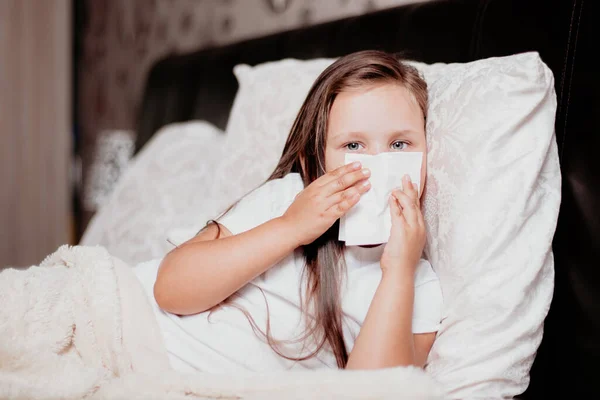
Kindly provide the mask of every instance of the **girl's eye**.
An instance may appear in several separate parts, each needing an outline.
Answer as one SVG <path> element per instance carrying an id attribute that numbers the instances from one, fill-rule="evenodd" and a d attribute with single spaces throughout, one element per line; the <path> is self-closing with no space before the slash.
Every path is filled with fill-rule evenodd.
<path id="1" fill-rule="evenodd" d="M 402 141 L 394 141 L 396 142 L 392 143 L 391 148 L 394 150 L 403 150 L 407 145 L 407 143 Z"/>
<path id="2" fill-rule="evenodd" d="M 356 142 L 352 142 L 345 145 L 348 150 L 354 151 L 359 150 L 360 146 L 360 144 Z"/>

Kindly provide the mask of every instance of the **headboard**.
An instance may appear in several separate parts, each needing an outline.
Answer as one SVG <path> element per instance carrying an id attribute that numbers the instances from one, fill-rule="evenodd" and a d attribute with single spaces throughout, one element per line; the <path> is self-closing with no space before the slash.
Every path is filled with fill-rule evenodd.
<path id="1" fill-rule="evenodd" d="M 425 62 L 463 62 L 536 50 L 554 73 L 558 103 L 555 127 L 563 177 L 562 201 L 558 224 L 553 243 L 556 278 L 554 298 L 545 325 L 544 337 L 532 369 L 530 386 L 522 399 L 555 397 L 584 398 L 597 391 L 592 385 L 600 360 L 600 187 L 600 158 L 595 153 L 600 146 L 600 69 L 593 66 L 592 58 L 600 43 L 600 36 L 594 22 L 600 22 L 600 2 L 592 0 L 432 0 L 272 35 L 225 46 L 206 49 L 194 53 L 167 57 L 156 63 L 149 73 L 138 119 L 136 151 L 140 150 L 160 127 L 169 123 L 197 119 L 206 120 L 221 128 L 225 128 L 237 88 L 232 69 L 238 62 L 253 65 L 267 61 L 289 58 L 307 59 L 319 57 L 334 57 L 369 48 L 403 53 L 409 58 Z"/>

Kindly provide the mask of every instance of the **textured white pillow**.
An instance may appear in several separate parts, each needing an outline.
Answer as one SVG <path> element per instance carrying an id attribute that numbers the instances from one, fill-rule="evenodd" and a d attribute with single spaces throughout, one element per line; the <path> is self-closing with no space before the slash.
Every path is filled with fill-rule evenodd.
<path id="1" fill-rule="evenodd" d="M 181 227 L 202 225 L 223 206 L 208 191 L 214 177 L 213 172 L 222 156 L 223 131 L 202 120 L 183 123 L 171 124 L 161 128 L 134 158 L 119 180 L 114 190 L 104 205 L 94 216 L 80 241 L 81 245 L 103 245 L 113 255 L 128 263 L 133 264 L 162 256 L 173 247 L 167 240 L 170 231 Z"/>
<path id="2" fill-rule="evenodd" d="M 226 130 L 225 141 L 228 154 L 219 165 L 211 192 L 218 196 L 227 206 L 264 182 L 273 171 L 279 159 L 289 132 L 297 113 L 316 78 L 332 61 L 331 59 L 316 59 L 306 62 L 293 59 L 287 59 L 279 61 L 269 62 L 256 67 L 251 67 L 244 64 L 238 65 L 233 69 L 240 87 L 235 98 Z"/>
<path id="3" fill-rule="evenodd" d="M 511 397 L 523 392 L 528 385 L 530 368 L 542 336 L 543 324 L 552 297 L 554 272 L 551 244 L 557 220 L 560 201 L 560 173 L 554 133 L 555 100 L 553 75 L 535 52 L 459 64 L 413 64 L 422 72 L 429 85 L 430 105 L 427 127 L 429 156 L 427 190 L 424 197 L 424 212 L 428 230 L 426 253 L 441 280 L 447 313 L 428 359 L 427 371 L 442 383 L 452 398 L 490 398 Z M 293 121 L 311 85 L 322 70 L 334 60 L 325 59 L 302 61 L 289 59 L 255 66 L 240 65 L 233 69 L 240 85 L 227 129 L 225 145 L 232 152 L 219 163 L 211 193 L 230 203 L 263 182 L 276 165 Z"/>
<path id="4" fill-rule="evenodd" d="M 427 190 L 424 200 L 424 209 L 428 232 L 427 254 L 441 281 L 447 315 L 430 354 L 428 369 L 456 398 L 511 397 L 524 392 L 529 382 L 529 372 L 543 333 L 543 321 L 549 308 L 553 292 L 554 266 L 551 245 L 559 212 L 561 180 L 554 126 L 556 103 L 553 75 L 535 52 L 513 56 L 432 68 L 430 87 L 430 116 L 427 127 L 429 156 Z"/>

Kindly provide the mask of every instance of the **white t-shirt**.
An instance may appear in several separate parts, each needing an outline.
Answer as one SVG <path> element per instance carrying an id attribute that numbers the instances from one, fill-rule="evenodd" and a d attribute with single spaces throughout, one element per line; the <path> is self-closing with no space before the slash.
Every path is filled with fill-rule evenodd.
<path id="1" fill-rule="evenodd" d="M 316 356 L 304 361 L 292 361 L 277 355 L 261 336 L 256 334 L 243 312 L 233 306 L 225 306 L 209 316 L 209 312 L 181 317 L 162 311 L 153 298 L 153 287 L 161 259 L 157 259 L 137 265 L 134 269 L 149 296 L 162 332 L 173 368 L 182 372 L 203 371 L 207 372 L 268 371 L 296 368 L 337 368 L 335 357 L 329 349 L 325 348 Z M 301 313 L 301 302 L 300 291 L 304 261 L 301 250 L 297 250 L 240 289 L 234 302 L 250 313 L 260 328 L 265 332 L 267 317 L 267 303 L 272 337 L 276 339 L 296 339 L 304 333 L 305 321 Z M 380 259 L 385 245 L 369 248 L 353 246 L 344 249 L 348 275 L 342 279 L 342 301 L 344 338 L 349 352 L 351 351 L 381 278 Z M 251 229 L 283 214 L 304 186 L 299 175 L 294 173 L 280 179 L 270 181 L 247 195 L 219 221 L 235 235 Z M 417 267 L 415 278 L 415 292 L 412 328 L 414 333 L 437 332 L 442 316 L 443 299 L 438 279 L 428 261 L 421 259 Z M 284 354 L 296 357 L 308 354 L 313 348 L 310 341 L 283 344 L 280 348 Z"/>

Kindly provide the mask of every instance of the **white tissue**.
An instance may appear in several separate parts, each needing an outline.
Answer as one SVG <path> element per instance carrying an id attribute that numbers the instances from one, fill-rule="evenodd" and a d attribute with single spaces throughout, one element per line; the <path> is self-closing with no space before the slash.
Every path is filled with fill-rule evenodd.
<path id="1" fill-rule="evenodd" d="M 390 235 L 391 225 L 391 217 L 388 203 L 388 199 L 392 191 L 398 188 L 402 188 L 402 179 L 405 174 L 409 175 L 413 183 L 420 187 L 422 152 L 387 152 L 374 155 L 347 153 L 345 157 L 345 165 L 359 160 L 363 168 L 367 168 L 372 172 L 369 180 L 371 184 L 370 190 L 365 193 L 354 207 L 340 219 L 339 240 L 345 242 L 347 246 L 376 244 L 387 243 Z"/>

